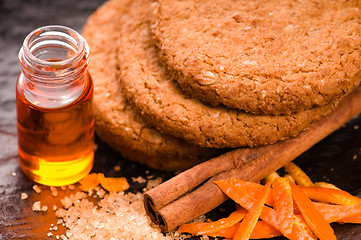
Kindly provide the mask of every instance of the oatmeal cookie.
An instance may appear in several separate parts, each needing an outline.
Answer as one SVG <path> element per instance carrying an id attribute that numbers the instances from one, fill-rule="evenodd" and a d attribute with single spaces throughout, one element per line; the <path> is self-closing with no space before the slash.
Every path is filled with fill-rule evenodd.
<path id="1" fill-rule="evenodd" d="M 215 0 L 159 0 L 152 12 L 152 30 L 154 42 L 160 50 L 159 57 L 172 75 L 187 93 L 211 105 L 222 104 L 257 114 L 277 115 L 294 113 L 315 107 L 329 104 L 355 89 L 361 82 L 361 2 L 356 0 L 345 1 L 341 0 L 319 1 L 310 0 L 300 1 L 278 0 L 233 1 Z"/>
<path id="2" fill-rule="evenodd" d="M 132 102 L 147 121 L 161 131 L 201 146 L 222 148 L 227 147 L 253 147 L 259 145 L 268 144 L 297 135 L 311 124 L 319 119 L 333 109 L 334 105 L 330 104 L 289 115 L 272 116 L 251 114 L 240 110 L 231 109 L 223 106 L 214 107 L 208 106 L 184 93 L 175 80 L 168 76 L 158 59 L 156 48 L 151 40 L 151 34 L 149 29 L 150 1 L 144 0 L 136 0 L 130 9 L 127 20 L 124 25 L 118 46 L 118 57 L 121 79 L 123 83 L 127 99 Z"/>
<path id="3" fill-rule="evenodd" d="M 170 171 L 188 168 L 204 160 L 211 158 L 217 154 L 219 150 L 203 148 L 188 144 L 184 141 L 178 139 L 161 133 L 157 130 L 146 123 L 140 115 L 134 112 L 132 106 L 128 103 L 124 97 L 121 81 L 117 77 L 116 45 L 122 24 L 126 18 L 126 14 L 132 1 L 130 0 L 112 0 L 107 2 L 96 11 L 88 20 L 83 30 L 83 34 L 89 44 L 91 53 L 90 66 L 90 70 L 94 83 L 94 93 L 95 123 L 96 131 L 99 137 L 124 156 L 130 160 L 136 161 L 157 169 Z"/>

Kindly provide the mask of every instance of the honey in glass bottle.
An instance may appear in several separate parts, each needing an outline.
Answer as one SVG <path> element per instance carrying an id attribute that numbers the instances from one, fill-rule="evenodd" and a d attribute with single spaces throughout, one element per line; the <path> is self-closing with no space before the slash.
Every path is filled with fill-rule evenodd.
<path id="1" fill-rule="evenodd" d="M 88 70 L 89 48 L 84 38 L 74 30 L 63 26 L 45 26 L 31 32 L 25 39 L 22 47 L 19 52 L 19 59 L 21 67 L 21 72 L 17 80 L 16 89 L 18 152 L 20 165 L 24 173 L 31 179 L 44 185 L 59 186 L 75 183 L 89 173 L 93 165 L 94 149 L 93 86 L 92 80 Z"/>

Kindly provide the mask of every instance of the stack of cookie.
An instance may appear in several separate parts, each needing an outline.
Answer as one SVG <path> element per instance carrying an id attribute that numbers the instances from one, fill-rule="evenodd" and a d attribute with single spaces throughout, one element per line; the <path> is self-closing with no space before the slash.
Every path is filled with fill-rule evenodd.
<path id="1" fill-rule="evenodd" d="M 92 55 L 90 69 L 95 86 L 96 129 L 99 136 L 128 159 L 144 163 L 155 168 L 167 170 L 183 169 L 216 155 L 228 148 L 247 147 L 269 144 L 295 136 L 334 109 L 340 99 L 348 94 L 360 84 L 361 54 L 361 5 L 356 1 L 331 1 L 327 3 L 314 1 L 291 2 L 287 0 L 261 1 L 185 0 L 161 0 L 154 2 L 147 0 L 110 0 L 92 15 L 84 28 L 84 34 L 91 48 Z"/>

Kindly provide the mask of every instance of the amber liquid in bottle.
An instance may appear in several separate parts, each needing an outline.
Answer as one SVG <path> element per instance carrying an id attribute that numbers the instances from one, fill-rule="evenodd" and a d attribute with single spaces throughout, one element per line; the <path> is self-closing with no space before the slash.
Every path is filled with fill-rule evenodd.
<path id="1" fill-rule="evenodd" d="M 94 126 L 92 107 L 92 85 L 88 84 L 81 96 L 74 102 L 68 105 L 58 108 L 44 108 L 35 106 L 19 94 L 17 94 L 18 130 L 18 152 L 21 166 L 25 174 L 37 182 L 47 185 L 59 186 L 78 181 L 91 170 L 93 159 L 93 149 L 94 145 L 93 140 L 93 124 Z"/>
<path id="2" fill-rule="evenodd" d="M 69 82 L 65 77 L 65 84 L 57 84 L 50 83 L 38 81 L 37 76 L 32 79 L 32 75 L 21 74 L 18 79 L 16 90 L 17 112 L 18 146 L 18 153 L 20 165 L 23 171 L 28 177 L 36 182 L 46 185 L 59 186 L 71 184 L 79 180 L 89 173 L 93 165 L 94 149 L 94 130 L 93 107 L 93 84 L 89 74 L 86 70 L 76 76 Z M 50 82 L 52 81 L 51 74 L 54 74 L 54 79 L 58 77 L 59 73 L 58 69 L 49 67 L 48 74 L 45 80 Z M 62 61 L 60 60 L 44 59 L 52 65 Z M 85 61 L 82 61 L 71 67 L 76 68 L 83 66 Z"/>

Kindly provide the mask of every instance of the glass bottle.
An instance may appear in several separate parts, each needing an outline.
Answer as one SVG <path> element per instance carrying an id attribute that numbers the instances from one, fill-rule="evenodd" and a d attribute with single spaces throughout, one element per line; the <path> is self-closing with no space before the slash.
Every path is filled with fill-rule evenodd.
<path id="1" fill-rule="evenodd" d="M 17 80 L 16 89 L 17 122 L 18 138 L 18 152 L 20 165 L 24 173 L 31 179 L 44 185 L 59 186 L 70 184 L 76 182 L 89 173 L 93 165 L 94 149 L 93 87 L 94 86 L 88 71 L 89 48 L 84 38 L 74 30 L 63 26 L 46 26 L 35 30 L 26 37 L 22 47 L 19 52 L 19 59 L 21 67 L 21 72 Z"/>

